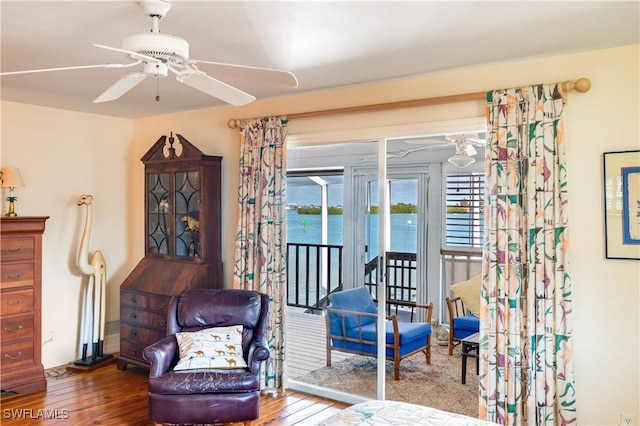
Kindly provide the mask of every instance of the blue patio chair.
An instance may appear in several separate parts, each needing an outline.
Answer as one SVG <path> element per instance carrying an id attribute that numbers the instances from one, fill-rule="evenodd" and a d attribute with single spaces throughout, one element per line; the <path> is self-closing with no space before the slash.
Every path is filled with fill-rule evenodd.
<path id="1" fill-rule="evenodd" d="M 333 350 L 373 357 L 377 357 L 377 315 L 378 309 L 366 287 L 359 287 L 334 293 L 329 295 L 330 305 L 325 308 L 326 332 L 327 366 L 331 366 L 331 351 Z M 432 302 L 427 305 L 414 303 L 408 303 L 413 307 L 426 308 L 426 322 L 400 322 L 396 313 L 387 317 L 385 330 L 386 352 L 386 359 L 394 362 L 394 380 L 400 380 L 400 364 L 401 360 L 422 351 L 426 357 L 427 364 L 431 364 L 431 330 Z"/>
<path id="2" fill-rule="evenodd" d="M 449 342 L 448 349 L 449 355 L 453 354 L 454 347 L 460 344 L 463 339 L 475 333 L 479 333 L 480 323 L 480 319 L 469 312 L 465 307 L 463 302 L 459 296 L 454 298 L 446 298 L 449 322 Z"/>

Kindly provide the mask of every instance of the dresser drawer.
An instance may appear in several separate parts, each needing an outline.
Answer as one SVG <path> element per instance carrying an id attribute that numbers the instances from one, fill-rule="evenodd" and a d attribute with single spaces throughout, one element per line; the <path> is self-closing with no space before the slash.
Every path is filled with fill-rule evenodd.
<path id="1" fill-rule="evenodd" d="M 151 296 L 149 299 L 149 309 L 154 310 L 166 315 L 167 310 L 170 302 L 171 297 L 163 296 Z"/>
<path id="2" fill-rule="evenodd" d="M 32 314 L 23 315 L 7 318 L 3 318 L 1 322 L 0 339 L 3 345 L 8 342 L 28 338 L 34 338 L 34 319 Z"/>
<path id="3" fill-rule="evenodd" d="M 20 291 L 10 291 L 1 293 L 2 313 L 3 317 L 7 315 L 33 312 L 34 305 L 33 294 L 33 290 L 24 290 Z"/>
<path id="4" fill-rule="evenodd" d="M 149 308 L 149 296 L 135 292 L 121 291 L 120 298 L 121 296 L 121 304 L 124 305 L 141 308 Z"/>
<path id="5" fill-rule="evenodd" d="M 15 368 L 25 364 L 32 364 L 34 361 L 34 342 L 31 340 L 13 344 L 3 345 L 1 351 L 1 360 L 0 364 L 3 369 Z"/>
<path id="6" fill-rule="evenodd" d="M 147 345 L 154 343 L 165 337 L 166 331 L 162 331 L 129 324 L 125 323 L 121 323 L 121 338 L 136 343 L 141 343 Z"/>
<path id="7" fill-rule="evenodd" d="M 148 362 L 143 359 L 143 351 L 147 345 L 145 344 L 132 342 L 124 340 L 121 340 L 120 349 L 120 355 L 136 359 L 145 362 Z"/>
<path id="8" fill-rule="evenodd" d="M 34 260 L 35 240 L 34 236 L 20 236 L 18 237 L 3 237 L 0 243 L 1 249 L 2 259 L 2 263 L 23 260 Z"/>
<path id="9" fill-rule="evenodd" d="M 5 289 L 20 287 L 32 287 L 34 283 L 34 265 L 32 262 L 14 263 L 5 263 L 3 258 L 3 262 L 0 268 L 0 288 Z"/>
<path id="10" fill-rule="evenodd" d="M 141 310 L 122 306 L 121 309 L 121 321 L 134 325 L 140 325 L 154 328 L 165 331 L 166 327 L 166 315 L 158 313 Z"/>

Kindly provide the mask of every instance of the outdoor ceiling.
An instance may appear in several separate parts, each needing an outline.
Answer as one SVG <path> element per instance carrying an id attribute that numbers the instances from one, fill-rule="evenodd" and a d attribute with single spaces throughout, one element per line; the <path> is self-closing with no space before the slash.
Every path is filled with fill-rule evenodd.
<path id="1" fill-rule="evenodd" d="M 493 2 L 489 1 L 399 1 L 377 2 L 353 1 L 186 1 L 176 0 L 165 18 L 160 21 L 160 32 L 181 37 L 190 43 L 190 57 L 194 59 L 289 70 L 300 80 L 297 88 L 229 78 L 224 81 L 262 99 L 382 81 L 456 68 L 578 52 L 639 43 L 640 2 L 532 1 Z M 136 1 L 0 1 L 1 72 L 20 70 L 127 62 L 125 54 L 93 47 L 93 43 L 119 48 L 123 36 L 150 31 L 152 22 Z M 1 77 L 0 96 L 2 100 L 129 118 L 134 118 L 227 105 L 178 82 L 172 77 L 146 80 L 116 101 L 95 104 L 91 101 L 131 69 L 96 68 Z M 213 66 L 201 65 L 202 70 L 215 77 Z"/>

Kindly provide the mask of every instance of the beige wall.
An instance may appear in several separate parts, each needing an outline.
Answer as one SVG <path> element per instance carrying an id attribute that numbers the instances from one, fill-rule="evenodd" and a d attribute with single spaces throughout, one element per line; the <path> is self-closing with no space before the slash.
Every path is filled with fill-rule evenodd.
<path id="1" fill-rule="evenodd" d="M 46 368 L 65 363 L 73 359 L 80 279 L 73 265 L 81 217 L 73 202 L 79 193 L 93 191 L 98 205 L 90 248 L 103 250 L 111 267 L 109 320 L 117 317 L 117 286 L 143 254 L 143 189 L 141 156 L 162 134 L 180 133 L 207 154 L 223 156 L 223 203 L 225 280 L 231 282 L 235 228 L 238 149 L 238 134 L 227 127 L 227 119 L 251 117 L 471 92 L 588 77 L 594 86 L 588 94 L 571 94 L 566 112 L 567 149 L 570 186 L 571 261 L 574 305 L 576 387 L 580 424 L 618 424 L 621 411 L 640 417 L 640 261 L 604 260 L 601 166 L 603 151 L 640 149 L 639 45 L 517 63 L 465 69 L 386 83 L 256 102 L 241 108 L 227 107 L 128 121 L 8 103 L 2 103 L 2 164 L 22 167 L 28 187 L 19 189 L 17 209 L 20 214 L 53 214 L 45 239 L 45 300 L 43 338 L 51 328 L 56 338 L 42 348 Z M 307 135 L 328 129 L 343 131 L 471 118 L 485 115 L 482 102 L 381 113 L 290 121 L 290 135 Z M 83 157 L 91 157 L 96 162 L 82 163 Z"/>
<path id="2" fill-rule="evenodd" d="M 15 190 L 17 213 L 21 216 L 49 216 L 43 240 L 43 279 L 42 336 L 43 340 L 42 359 L 46 368 L 65 364 L 76 359 L 76 347 L 79 343 L 79 310 L 82 286 L 87 284 L 88 278 L 81 275 L 76 265 L 77 252 L 87 209 L 76 206 L 76 199 L 83 193 L 94 195 L 93 212 L 94 219 L 89 244 L 89 252 L 102 250 L 107 262 L 108 292 L 107 322 L 119 318 L 118 287 L 130 270 L 127 260 L 131 254 L 125 237 L 130 231 L 131 224 L 124 196 L 131 178 L 127 163 L 130 156 L 133 123 L 128 120 L 6 102 L 1 103 L 1 166 L 19 167 L 26 186 Z M 2 215 L 6 212 L 6 188 L 3 188 Z"/>

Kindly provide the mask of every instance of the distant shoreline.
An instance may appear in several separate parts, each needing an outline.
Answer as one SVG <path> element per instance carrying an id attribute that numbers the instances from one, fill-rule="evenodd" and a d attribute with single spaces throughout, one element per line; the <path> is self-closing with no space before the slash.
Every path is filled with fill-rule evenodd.
<path id="1" fill-rule="evenodd" d="M 390 205 L 390 214 L 417 214 L 417 205 L 400 203 L 398 204 Z M 317 206 L 298 206 L 296 207 L 291 207 L 290 210 L 295 210 L 300 215 L 321 215 L 321 207 Z M 447 213 L 469 213 L 469 208 L 465 206 L 447 206 Z M 332 206 L 327 208 L 327 215 L 343 215 L 343 207 L 339 206 Z M 378 206 L 371 206 L 370 214 L 378 214 Z"/>
<path id="2" fill-rule="evenodd" d="M 390 214 L 413 214 L 417 213 L 417 206 L 413 204 L 398 203 L 390 206 Z M 317 206 L 298 206 L 290 209 L 296 210 L 299 215 L 317 215 L 321 214 L 321 207 Z M 331 206 L 327 208 L 327 213 L 330 215 L 343 215 L 343 207 L 339 206 Z M 370 214 L 378 214 L 378 206 L 371 206 Z"/>

